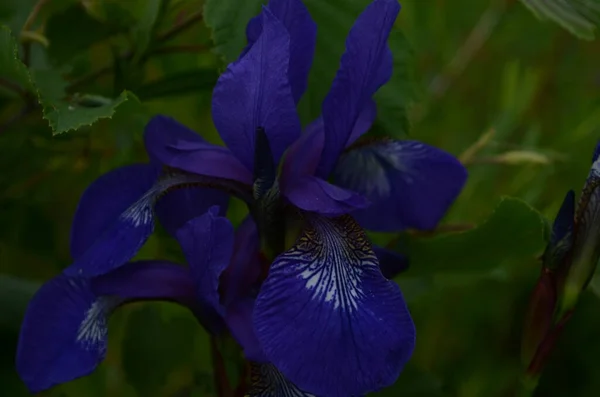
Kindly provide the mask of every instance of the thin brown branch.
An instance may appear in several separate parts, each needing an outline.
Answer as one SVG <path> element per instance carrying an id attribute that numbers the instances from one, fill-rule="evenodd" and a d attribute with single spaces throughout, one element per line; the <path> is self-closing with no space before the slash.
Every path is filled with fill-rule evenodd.
<path id="1" fill-rule="evenodd" d="M 207 50 L 207 47 L 203 45 L 174 45 L 170 46 L 166 46 L 154 49 L 155 50 L 150 51 L 149 56 L 168 54 L 179 53 L 201 53 Z"/>
<path id="2" fill-rule="evenodd" d="M 155 40 L 156 43 L 162 43 L 167 41 L 191 27 L 197 22 L 202 20 L 202 12 L 198 12 L 193 14 L 188 18 L 182 22 L 178 23 L 168 30 L 158 35 Z M 207 49 L 206 47 L 197 45 L 175 45 L 171 46 L 161 47 L 149 51 L 143 59 L 145 60 L 153 56 L 169 53 L 186 52 L 200 52 Z M 74 81 L 67 87 L 67 91 L 75 91 L 82 86 L 96 79 L 109 73 L 114 69 L 112 63 L 79 78 Z M 122 53 L 119 57 L 120 60 L 128 60 L 133 57 L 134 51 L 130 50 Z"/>
<path id="3" fill-rule="evenodd" d="M 0 86 L 6 88 L 6 89 L 14 92 L 20 96 L 25 96 L 26 93 L 24 89 L 19 85 L 15 83 L 0 77 Z"/>
<path id="4" fill-rule="evenodd" d="M 188 18 L 181 22 L 176 24 L 171 28 L 164 32 L 157 35 L 156 41 L 160 43 L 165 42 L 173 38 L 184 31 L 191 27 L 196 23 L 203 19 L 203 14 L 201 10 L 195 13 L 194 13 Z"/>

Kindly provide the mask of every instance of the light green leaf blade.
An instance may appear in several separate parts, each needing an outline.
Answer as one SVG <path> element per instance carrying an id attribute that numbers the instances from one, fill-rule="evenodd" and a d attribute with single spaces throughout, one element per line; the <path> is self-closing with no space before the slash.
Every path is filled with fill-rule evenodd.
<path id="1" fill-rule="evenodd" d="M 592 41 L 595 37 L 595 31 L 600 21 L 600 1 L 596 0 L 521 0 L 538 18 L 544 20 L 548 19 L 557 23 L 579 38 Z"/>
<path id="2" fill-rule="evenodd" d="M 33 86 L 27 68 L 20 60 L 18 55 L 17 42 L 13 37 L 8 27 L 4 26 L 0 26 L 0 82 L 2 86 L 6 86 L 13 87 L 20 90 L 27 91 L 33 91 Z"/>
<path id="3" fill-rule="evenodd" d="M 408 253 L 410 260 L 410 269 L 405 273 L 409 276 L 416 276 L 446 273 L 464 274 L 482 273 L 489 272 L 508 261 L 525 260 L 533 258 L 542 253 L 546 243 L 546 220 L 540 213 L 524 202 L 515 198 L 503 198 L 489 218 L 479 226 L 471 230 L 458 233 L 452 233 L 430 238 L 412 237 L 407 240 L 404 252 Z"/>

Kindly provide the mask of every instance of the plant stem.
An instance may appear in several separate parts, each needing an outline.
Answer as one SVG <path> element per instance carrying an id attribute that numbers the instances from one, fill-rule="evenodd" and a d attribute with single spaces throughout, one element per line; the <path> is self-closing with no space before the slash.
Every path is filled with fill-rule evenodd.
<path id="1" fill-rule="evenodd" d="M 202 12 L 198 12 L 193 14 L 185 20 L 175 25 L 171 28 L 160 34 L 156 37 L 155 42 L 159 44 L 170 40 L 179 34 L 191 27 L 197 22 L 202 21 Z M 166 53 L 187 52 L 200 52 L 206 49 L 206 47 L 195 45 L 181 45 L 177 46 L 160 47 L 149 51 L 143 59 L 146 60 L 152 56 Z M 67 87 L 67 91 L 75 91 L 80 87 L 110 72 L 114 69 L 112 64 L 103 67 L 99 69 L 81 77 L 74 81 Z M 119 57 L 120 60 L 128 60 L 133 57 L 134 51 L 130 50 L 122 53 Z"/>
<path id="2" fill-rule="evenodd" d="M 21 40 L 22 38 L 23 32 L 27 32 L 31 30 L 31 28 L 37 17 L 39 13 L 44 6 L 50 0 L 38 0 L 31 12 L 28 16 L 21 30 Z M 23 63 L 28 67 L 30 62 L 31 44 L 31 40 L 22 41 L 23 55 Z"/>

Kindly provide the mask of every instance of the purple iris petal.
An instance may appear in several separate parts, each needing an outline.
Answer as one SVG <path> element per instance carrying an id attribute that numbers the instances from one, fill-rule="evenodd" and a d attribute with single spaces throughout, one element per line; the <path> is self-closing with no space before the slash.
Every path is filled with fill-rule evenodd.
<path id="1" fill-rule="evenodd" d="M 290 39 L 285 27 L 268 9 L 264 8 L 262 15 L 263 29 L 257 41 L 243 58 L 229 65 L 226 71 L 221 75 L 213 92 L 212 114 L 215 125 L 225 143 L 248 170 L 253 171 L 255 136 L 257 127 L 263 127 L 268 137 L 276 165 L 285 150 L 300 134 L 300 125 L 287 74 L 290 55 Z"/>
<path id="2" fill-rule="evenodd" d="M 286 187 L 283 193 L 290 202 L 300 209 L 329 216 L 335 216 L 349 213 L 355 210 L 368 207 L 370 203 L 367 199 L 360 195 L 351 191 L 330 184 L 322 179 L 312 176 L 305 176 L 294 181 L 286 183 Z"/>
<path id="3" fill-rule="evenodd" d="M 313 176 L 319 162 L 324 143 L 324 137 L 322 119 L 319 118 L 307 126 L 299 139 L 294 142 L 290 147 L 287 152 L 283 162 L 280 180 L 281 189 L 285 191 L 288 185 L 292 184 L 299 178 L 306 176 Z"/>
<path id="4" fill-rule="evenodd" d="M 61 383 L 89 374 L 104 358 L 107 347 L 107 325 L 108 317 L 115 308 L 130 299 L 165 299 L 177 301 L 187 301 L 194 296 L 193 282 L 184 268 L 163 262 L 130 263 L 116 272 L 93 281 L 77 277 L 69 277 L 62 274 L 50 280 L 41 287 L 30 302 L 22 325 L 16 359 L 17 371 L 31 392 L 36 393 Z"/>
<path id="5" fill-rule="evenodd" d="M 141 189 L 137 189 L 138 199 L 117 216 L 112 218 L 87 250 L 75 258 L 74 263 L 63 271 L 69 276 L 82 276 L 89 277 L 101 275 L 117 268 L 123 265 L 135 256 L 153 231 L 154 225 L 154 219 L 153 208 L 158 198 L 171 190 L 199 182 L 199 176 L 192 174 L 171 173 L 163 175 L 144 193 L 140 195 Z M 122 178 L 117 178 L 113 175 L 120 175 L 117 170 L 102 177 L 103 183 L 96 182 L 84 195 L 82 207 L 87 211 L 78 211 L 75 225 L 84 225 L 88 216 L 93 220 L 97 219 L 98 213 L 104 214 L 102 206 L 120 197 L 118 187 L 128 189 L 124 184 L 129 181 Z M 115 208 L 108 204 L 111 211 L 108 215 L 116 213 Z M 130 184 L 138 184 L 141 182 L 133 180 Z M 110 192 L 109 188 L 118 188 Z M 99 195 L 93 197 L 94 192 Z M 95 207 L 91 203 L 93 198 Z M 75 229 L 74 235 L 78 234 Z"/>
<path id="6" fill-rule="evenodd" d="M 258 296 L 254 313 L 255 330 L 266 356 L 288 379 L 304 390 L 330 397 L 344 397 L 364 394 L 392 384 L 411 355 L 415 344 L 415 328 L 398 286 L 384 278 L 366 235 L 350 216 L 333 219 L 315 216 L 308 219 L 309 223 L 295 246 L 275 259 Z"/>
<path id="7" fill-rule="evenodd" d="M 396 252 L 379 246 L 373 245 L 372 248 L 377 257 L 381 271 L 384 277 L 391 279 L 393 278 L 402 272 L 408 269 L 409 264 L 409 260 L 406 256 Z"/>
<path id="8" fill-rule="evenodd" d="M 298 103 L 306 89 L 308 77 L 312 63 L 315 48 L 317 27 L 306 8 L 301 0 L 270 0 L 267 7 L 277 19 L 283 23 L 290 37 L 290 53 L 288 75 L 293 97 L 296 104 Z M 260 15 L 250 20 L 247 26 L 246 33 L 248 41 L 248 46 L 242 54 L 242 58 L 248 50 L 251 48 L 258 39 L 262 31 L 262 16 Z"/>
<path id="9" fill-rule="evenodd" d="M 573 245 L 575 222 L 575 194 L 573 190 L 569 190 L 565 197 L 553 224 L 551 235 L 543 256 L 544 267 L 554 269 L 562 263 L 565 256 L 571 249 Z"/>
<path id="10" fill-rule="evenodd" d="M 169 117 L 159 115 L 152 118 L 146 127 L 144 138 L 147 152 L 153 162 L 201 175 L 230 179 L 247 184 L 252 184 L 252 174 L 227 148 L 211 144 L 205 141 L 200 135 Z"/>
<path id="11" fill-rule="evenodd" d="M 114 170 L 100 177 L 86 189 L 82 196 L 74 218 L 71 234 L 71 247 L 74 263 L 64 270 L 68 276 L 93 276 L 105 273 L 124 264 L 133 257 L 145 242 L 152 232 L 154 227 L 152 210 L 155 195 L 150 194 L 157 185 L 158 169 L 151 165 L 131 165 Z"/>
<path id="12" fill-rule="evenodd" d="M 216 205 L 219 207 L 219 216 L 225 216 L 229 201 L 229 194 L 220 190 L 186 186 L 169 192 L 160 198 L 156 204 L 155 209 L 156 215 L 163 226 L 172 236 L 187 222 L 206 213 L 209 208 Z"/>
<path id="13" fill-rule="evenodd" d="M 359 115 L 365 106 L 369 106 L 373 94 L 391 77 L 393 64 L 391 53 L 387 45 L 387 39 L 400 8 L 397 0 L 374 0 L 357 19 L 346 40 L 346 51 L 342 57 L 340 66 L 329 93 L 323 103 L 322 109 L 326 138 L 323 152 L 317 175 L 326 178 L 332 170 L 340 154 L 346 145 L 351 135 L 355 123 Z"/>
<path id="14" fill-rule="evenodd" d="M 300 138 L 291 145 L 287 152 L 283 163 L 280 181 L 283 190 L 285 186 L 290 180 L 292 184 L 297 178 L 307 175 L 314 175 L 319 163 L 324 144 L 325 135 L 324 130 L 323 118 L 319 117 L 308 125 L 303 132 Z M 351 135 L 346 145 L 347 146 L 351 144 L 357 139 L 369 130 L 376 116 L 377 112 L 375 102 L 369 100 L 366 105 L 362 110 L 354 125 Z"/>
<path id="15" fill-rule="evenodd" d="M 355 148 L 342 155 L 333 174 L 336 185 L 362 194 L 370 200 L 372 205 L 368 208 L 357 211 L 352 214 L 362 226 L 368 229 L 380 231 L 396 231 L 408 228 L 427 230 L 434 228 L 459 194 L 467 178 L 467 171 L 456 158 L 444 151 L 415 141 L 379 141 Z"/>
<path id="16" fill-rule="evenodd" d="M 214 308 L 220 315 L 224 316 L 224 309 L 220 302 L 219 291 L 219 278 L 230 262 L 233 246 L 234 236 L 233 227 L 227 219 L 218 215 L 219 208 L 214 206 L 205 214 L 186 223 L 176 234 L 178 240 L 185 255 L 193 276 L 198 286 L 198 299 Z"/>
<path id="17" fill-rule="evenodd" d="M 113 170 L 101 176 L 85 190 L 80 200 L 73 220 L 71 232 L 71 255 L 75 259 L 83 255 L 107 229 L 111 227 L 123 212 L 143 196 L 155 183 L 159 174 L 159 169 L 149 164 L 135 164 Z"/>
<path id="18" fill-rule="evenodd" d="M 251 363 L 251 383 L 248 397 L 316 397 L 315 395 L 301 391 L 298 387 L 285 378 L 275 366 L 269 363 Z"/>
<path id="19" fill-rule="evenodd" d="M 251 295 L 252 289 L 259 279 L 261 273 L 260 242 L 257 227 L 255 222 L 251 216 L 247 216 L 237 229 L 235 235 L 233 253 L 230 264 L 224 272 L 221 278 L 222 298 L 223 303 L 226 307 L 241 298 Z"/>

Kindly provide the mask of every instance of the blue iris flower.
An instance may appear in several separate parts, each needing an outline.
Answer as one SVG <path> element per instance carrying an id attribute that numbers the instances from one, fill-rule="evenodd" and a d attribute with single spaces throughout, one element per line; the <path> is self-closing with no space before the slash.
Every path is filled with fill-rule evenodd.
<path id="1" fill-rule="evenodd" d="M 220 77 L 213 94 L 212 116 L 226 147 L 214 145 L 169 117 L 157 116 L 148 123 L 144 139 L 151 163 L 122 167 L 99 178 L 84 192 L 73 222 L 71 241 L 72 264 L 41 288 L 30 304 L 22 328 L 17 358 L 18 372 L 33 392 L 91 373 L 106 354 L 107 318 L 112 311 L 130 301 L 156 299 L 174 301 L 190 309 L 209 333 L 231 332 L 243 348 L 247 359 L 254 363 L 253 392 L 255 396 L 289 395 L 333 397 L 360 396 L 393 384 L 411 355 L 415 344 L 415 328 L 398 286 L 389 279 L 406 267 L 406 257 L 370 244 L 364 230 L 391 231 L 434 228 L 459 193 L 467 177 L 464 167 L 450 154 L 416 141 L 362 140 L 377 115 L 373 95 L 392 75 L 392 56 L 386 42 L 400 8 L 396 0 L 374 0 L 358 18 L 348 36 L 340 67 L 322 107 L 322 115 L 302 131 L 296 108 L 306 86 L 315 46 L 316 28 L 301 0 L 273 0 L 247 26 L 248 46 Z M 177 239 L 185 255 L 188 267 L 162 261 L 130 262 L 153 231 L 155 217 Z M 251 212 L 236 231 L 224 216 L 230 194 L 243 198 Z"/>

